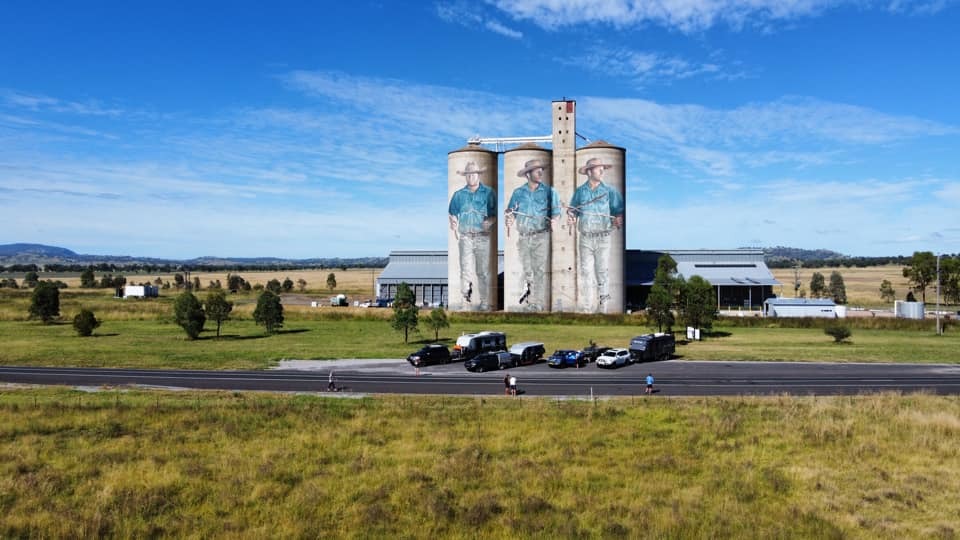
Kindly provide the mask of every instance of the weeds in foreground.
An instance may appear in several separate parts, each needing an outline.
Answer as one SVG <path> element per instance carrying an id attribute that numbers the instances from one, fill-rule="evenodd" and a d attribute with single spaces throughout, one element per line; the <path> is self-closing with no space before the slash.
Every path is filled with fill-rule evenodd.
<path id="1" fill-rule="evenodd" d="M 955 503 L 960 497 L 960 448 L 960 399 L 925 395 L 816 398 L 639 399 L 586 402 L 476 398 L 383 397 L 357 400 L 295 395 L 231 393 L 155 393 L 111 391 L 91 394 L 62 390 L 0 391 L 0 537 L 124 536 L 282 537 L 628 537 L 953 538 L 960 530 Z"/>

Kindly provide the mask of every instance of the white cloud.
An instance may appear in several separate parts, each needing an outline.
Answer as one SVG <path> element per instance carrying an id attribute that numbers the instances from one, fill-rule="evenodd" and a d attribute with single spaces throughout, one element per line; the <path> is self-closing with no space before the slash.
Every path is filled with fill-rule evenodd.
<path id="1" fill-rule="evenodd" d="M 485 14 L 474 4 L 463 1 L 458 1 L 451 3 L 438 3 L 434 5 L 435 12 L 441 20 L 473 29 L 484 28 L 497 34 L 516 40 L 523 39 L 523 33 L 506 25 L 498 20 L 491 18 Z"/>
<path id="2" fill-rule="evenodd" d="M 750 26 L 765 27 L 771 23 L 815 16 L 832 7 L 852 4 L 859 5 L 863 3 L 856 0 L 665 0 L 654 2 L 639 0 L 491 0 L 492 4 L 517 20 L 529 21 L 545 29 L 552 30 L 583 24 L 605 24 L 620 28 L 646 24 L 652 24 L 689 33 L 702 31 L 722 23 L 734 29 Z"/>
<path id="3" fill-rule="evenodd" d="M 89 100 L 85 102 L 67 101 L 43 95 L 23 93 L 7 89 L 0 89 L 0 102 L 11 108 L 17 108 L 35 111 L 47 111 L 59 113 L 67 113 L 80 115 L 103 116 L 118 116 L 124 113 L 122 109 L 111 107 L 106 107 L 94 100 Z"/>
<path id="4" fill-rule="evenodd" d="M 660 82 L 668 83 L 677 80 L 682 80 L 697 77 L 705 77 L 711 79 L 733 79 L 745 76 L 741 71 L 727 70 L 716 62 L 700 63 L 691 61 L 675 56 L 653 51 L 639 51 L 621 47 L 609 46 L 602 44 L 594 44 L 582 54 L 555 58 L 559 63 L 576 66 L 589 72 L 605 74 L 618 79 L 632 80 L 637 86 L 643 86 L 649 83 Z"/>

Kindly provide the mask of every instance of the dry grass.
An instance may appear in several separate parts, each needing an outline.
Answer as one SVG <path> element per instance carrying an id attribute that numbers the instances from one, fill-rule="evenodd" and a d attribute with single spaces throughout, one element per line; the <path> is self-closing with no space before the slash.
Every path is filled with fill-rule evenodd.
<path id="1" fill-rule="evenodd" d="M 251 393 L 80 392 L 0 389 L 0 537 L 415 538 L 955 538 L 958 533 L 960 402 L 956 397 L 893 394 L 822 398 L 764 398 L 624 399 L 596 402 L 501 398 L 381 397 L 360 400 Z"/>
<path id="2" fill-rule="evenodd" d="M 242 277 L 252 285 L 264 285 L 274 278 L 282 282 L 289 277 L 295 285 L 299 279 L 305 279 L 307 292 L 312 293 L 334 294 L 343 293 L 348 295 L 369 298 L 375 297 L 373 293 L 375 280 L 384 269 L 380 268 L 365 269 L 349 268 L 345 271 L 340 269 L 319 269 L 264 271 L 255 272 L 251 271 L 231 272 Z M 153 282 L 158 277 L 165 282 L 175 283 L 173 274 L 134 274 L 118 272 L 114 275 L 124 275 L 129 283 Z M 201 288 L 205 290 L 211 281 L 219 280 L 224 287 L 227 283 L 227 272 L 207 272 L 195 271 L 190 273 L 191 279 L 195 277 L 200 278 Z M 78 289 L 80 285 L 79 274 L 55 278 L 64 282 L 72 289 Z M 327 277 L 331 272 L 335 275 L 337 286 L 331 293 L 326 285 Z M 103 273 L 98 272 L 96 276 L 99 281 Z"/>
<path id="3" fill-rule="evenodd" d="M 886 303 L 881 299 L 879 291 L 881 282 L 885 279 L 891 282 L 898 300 L 903 300 L 910 289 L 908 281 L 902 274 L 903 267 L 898 265 L 888 265 L 862 268 L 800 268 L 801 289 L 809 294 L 809 285 L 814 272 L 818 272 L 822 274 L 828 286 L 832 271 L 838 271 L 843 278 L 849 305 L 854 306 L 891 308 L 891 304 Z M 775 288 L 774 292 L 780 296 L 790 297 L 794 296 L 793 284 L 795 280 L 794 269 L 770 269 L 774 276 L 783 286 L 779 288 Z M 928 296 L 934 290 L 928 288 Z M 921 299 L 918 293 L 917 300 Z"/>

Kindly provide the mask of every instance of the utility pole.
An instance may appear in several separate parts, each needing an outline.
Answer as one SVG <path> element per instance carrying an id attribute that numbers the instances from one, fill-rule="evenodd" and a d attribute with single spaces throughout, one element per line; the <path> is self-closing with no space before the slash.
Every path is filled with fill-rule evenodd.
<path id="1" fill-rule="evenodd" d="M 936 332 L 938 336 L 942 335 L 940 308 L 940 262 L 941 254 L 937 255 L 936 277 L 937 275 L 936 312 Z"/>

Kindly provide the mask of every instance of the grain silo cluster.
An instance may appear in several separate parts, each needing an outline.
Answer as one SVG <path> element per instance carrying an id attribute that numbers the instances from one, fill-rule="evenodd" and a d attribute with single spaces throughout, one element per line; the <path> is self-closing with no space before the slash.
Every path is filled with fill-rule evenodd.
<path id="1" fill-rule="evenodd" d="M 552 129 L 550 150 L 529 142 L 503 152 L 503 193 L 498 192 L 499 153 L 475 144 L 448 153 L 448 264 L 449 308 L 458 311 L 491 311 L 501 308 L 507 311 L 617 313 L 624 311 L 625 189 L 625 149 L 598 141 L 576 149 L 575 101 L 558 101 L 551 103 Z M 503 250 L 503 306 L 498 306 L 498 250 Z M 504 223 L 504 238 L 498 237 L 499 221 Z"/>

